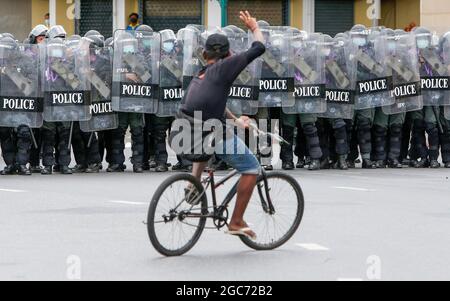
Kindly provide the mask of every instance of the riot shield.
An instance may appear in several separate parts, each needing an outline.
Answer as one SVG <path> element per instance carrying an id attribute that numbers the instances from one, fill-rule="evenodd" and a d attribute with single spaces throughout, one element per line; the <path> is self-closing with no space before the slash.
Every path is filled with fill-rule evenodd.
<path id="1" fill-rule="evenodd" d="M 183 54 L 184 52 L 183 61 L 183 90 L 186 91 L 193 77 L 197 75 L 202 68 L 207 64 L 203 57 L 203 53 L 208 36 L 215 33 L 223 33 L 219 27 L 206 27 L 202 25 L 195 25 L 191 24 L 188 25 L 178 33 L 180 39 L 184 45 Z"/>
<path id="2" fill-rule="evenodd" d="M 433 41 L 434 37 L 432 33 L 426 29 L 419 27 L 414 30 L 419 59 L 423 105 L 426 106 L 431 106 L 450 105 L 449 90 L 450 89 L 449 82 L 449 73 L 448 66 L 444 61 L 438 46 Z"/>
<path id="3" fill-rule="evenodd" d="M 233 84 L 232 88 L 231 88 L 227 102 L 227 108 L 236 115 L 255 115 L 258 111 L 258 94 L 259 90 L 258 86 L 261 72 L 261 60 L 255 60 L 241 72 Z M 230 50 L 233 55 L 239 54 L 245 51 L 250 47 L 249 43 L 248 34 L 239 28 L 231 26 L 223 29 L 229 40 L 230 44 Z"/>
<path id="4" fill-rule="evenodd" d="M 91 85 L 90 102 L 90 110 L 92 117 L 89 121 L 80 122 L 80 129 L 84 132 L 91 132 L 115 129 L 118 127 L 118 114 L 112 110 L 111 98 L 112 92 L 112 60 L 113 56 L 112 47 L 98 47 L 88 42 L 90 50 L 90 71 L 87 77 Z M 84 38 L 81 43 L 87 40 Z"/>
<path id="5" fill-rule="evenodd" d="M 295 105 L 294 90 L 294 70 L 289 58 L 293 33 L 289 27 L 282 27 L 270 26 L 261 28 L 262 33 L 265 37 L 266 51 L 261 57 L 262 63 L 261 78 L 259 84 L 259 98 L 258 107 L 291 107 Z"/>
<path id="6" fill-rule="evenodd" d="M 333 39 L 329 35 L 324 35 L 323 46 L 321 52 L 324 58 L 325 72 L 326 79 L 325 92 L 325 98 L 327 102 L 327 111 L 318 115 L 321 117 L 328 118 L 333 118 L 352 119 L 354 112 L 354 102 L 356 82 L 356 60 L 350 58 L 354 57 L 356 49 L 348 39 L 341 37 Z"/>
<path id="7" fill-rule="evenodd" d="M 414 35 L 404 32 L 391 36 L 385 36 L 386 44 L 388 51 L 386 57 L 386 63 L 392 73 L 393 85 L 393 95 L 395 98 L 395 103 L 389 106 L 382 106 L 383 112 L 387 114 L 395 114 L 423 109 L 423 105 L 421 93 L 420 77 L 415 39 Z"/>
<path id="8" fill-rule="evenodd" d="M 444 106 L 444 115 L 447 120 L 450 120 L 450 106 Z"/>
<path id="9" fill-rule="evenodd" d="M 114 34 L 113 84 L 112 95 L 112 107 L 114 111 L 123 112 L 150 113 L 156 113 L 157 109 L 158 99 L 159 69 L 160 35 L 155 32 L 143 32 L 137 31 L 116 30 Z"/>
<path id="10" fill-rule="evenodd" d="M 0 127 L 17 127 L 21 125 L 25 125 L 31 128 L 38 128 L 42 126 L 43 122 L 43 103 L 42 94 L 39 87 L 39 49 L 37 45 L 25 44 L 13 44 L 5 43 L 0 40 Z"/>
<path id="11" fill-rule="evenodd" d="M 295 75 L 295 90 L 294 94 L 295 98 L 295 105 L 291 107 L 283 107 L 283 112 L 288 114 L 307 113 L 322 113 L 326 111 L 327 105 L 325 98 L 325 71 L 324 58 L 321 54 L 321 47 L 323 47 L 323 36 L 309 36 L 304 34 L 300 34 L 293 37 L 291 48 L 292 53 L 291 57 Z"/>
<path id="12" fill-rule="evenodd" d="M 41 65 L 42 77 L 42 86 L 44 93 L 44 120 L 49 122 L 80 121 L 85 121 L 91 119 L 90 106 L 90 95 L 89 97 L 90 85 L 86 75 L 89 74 L 89 50 L 74 44 L 68 45 L 68 43 L 59 38 L 55 38 L 48 41 L 44 46 L 43 57 Z"/>
<path id="13" fill-rule="evenodd" d="M 160 31 L 161 38 L 160 61 L 160 74 L 159 95 L 158 110 L 156 115 L 162 117 L 168 117 L 175 116 L 180 106 L 183 95 L 182 80 L 183 82 L 183 48 L 184 48 L 182 40 L 177 37 L 172 30 L 168 29 Z"/>
<path id="14" fill-rule="evenodd" d="M 357 77 L 355 101 L 355 109 L 358 110 L 379 107 L 393 104 L 396 101 L 391 92 L 393 88 L 392 83 L 392 77 L 388 75 L 389 72 L 385 62 L 386 48 L 384 44 L 385 39 L 381 38 L 381 32 L 375 28 L 367 29 L 363 26 L 357 24 L 349 33 L 352 42 L 357 49 L 355 55 L 355 59 L 357 63 Z"/>

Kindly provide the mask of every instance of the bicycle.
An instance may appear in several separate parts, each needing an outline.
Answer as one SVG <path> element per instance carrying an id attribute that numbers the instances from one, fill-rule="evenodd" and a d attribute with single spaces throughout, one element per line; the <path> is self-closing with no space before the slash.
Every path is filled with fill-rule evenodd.
<path id="1" fill-rule="evenodd" d="M 222 203 L 218 205 L 216 193 L 216 189 L 238 174 L 235 169 L 216 183 L 212 168 L 201 182 L 189 174 L 176 174 L 165 180 L 159 187 L 155 193 L 150 204 L 147 220 L 147 229 L 150 240 L 154 248 L 164 256 L 179 256 L 189 251 L 198 241 L 204 229 L 215 229 L 219 230 L 228 225 L 228 206 L 237 192 L 238 180 L 228 193 Z M 255 240 L 242 236 L 238 236 L 245 245 L 256 250 L 271 250 L 279 247 L 288 241 L 297 230 L 302 220 L 304 208 L 304 199 L 302 190 L 298 182 L 291 176 L 281 172 L 262 172 L 258 178 L 256 186 L 245 215 L 246 220 L 258 236 Z M 275 218 L 288 216 L 293 215 L 289 220 L 279 223 L 279 228 L 276 228 Z M 208 207 L 208 202 L 206 192 L 211 187 L 212 206 Z M 206 219 L 212 219 L 214 227 L 206 227 Z M 172 234 L 164 232 L 159 235 L 158 229 L 172 230 Z M 293 203 L 288 206 L 282 200 Z M 288 195 L 289 191 L 290 187 L 292 195 Z M 194 201 L 189 198 L 195 196 Z M 167 196 L 173 196 L 172 200 Z M 260 199 L 254 201 L 255 197 Z M 277 183 L 281 184 L 278 188 Z"/>

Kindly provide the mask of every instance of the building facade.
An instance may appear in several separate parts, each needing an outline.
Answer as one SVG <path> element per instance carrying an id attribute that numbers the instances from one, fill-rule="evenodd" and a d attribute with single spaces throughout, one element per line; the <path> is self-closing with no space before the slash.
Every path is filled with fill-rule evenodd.
<path id="1" fill-rule="evenodd" d="M 249 10 L 259 19 L 263 19 L 274 25 L 289 25 L 309 31 L 323 32 L 331 35 L 348 29 L 355 24 L 364 24 L 368 26 L 373 24 L 373 9 L 376 5 L 375 1 L 379 1 L 378 23 L 392 28 L 408 28 L 411 24 L 428 26 L 439 32 L 450 30 L 450 1 L 446 0 L 24 0 L 18 1 L 0 0 L 1 7 L 0 16 L 0 32 L 11 32 L 21 39 L 25 38 L 32 27 L 43 22 L 45 14 L 50 13 L 49 25 L 58 24 L 63 25 L 69 34 L 83 33 L 90 29 L 96 29 L 109 37 L 115 29 L 124 28 L 127 24 L 128 15 L 132 12 L 138 12 L 141 17 L 141 22 L 150 25 L 156 30 L 167 28 L 177 30 L 187 24 L 196 23 L 213 26 L 232 24 L 239 25 L 238 14 L 239 10 Z"/>

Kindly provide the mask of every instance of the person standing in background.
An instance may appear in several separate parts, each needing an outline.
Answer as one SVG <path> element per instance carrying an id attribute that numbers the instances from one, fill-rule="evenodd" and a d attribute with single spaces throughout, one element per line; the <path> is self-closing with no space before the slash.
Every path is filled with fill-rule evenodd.
<path id="1" fill-rule="evenodd" d="M 127 26 L 127 30 L 134 30 L 140 25 L 139 22 L 139 16 L 138 14 L 133 12 L 129 16 L 129 25 Z"/>

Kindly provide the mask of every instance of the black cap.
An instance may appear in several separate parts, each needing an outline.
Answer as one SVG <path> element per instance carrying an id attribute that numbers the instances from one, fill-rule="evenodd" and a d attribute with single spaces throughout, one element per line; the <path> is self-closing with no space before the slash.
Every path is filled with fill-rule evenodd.
<path id="1" fill-rule="evenodd" d="M 215 33 L 215 34 L 210 35 L 207 39 L 205 47 L 206 51 L 210 53 L 216 53 L 220 55 L 224 55 L 228 53 L 229 51 L 230 45 L 227 36 L 220 34 Z"/>

